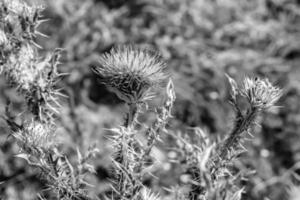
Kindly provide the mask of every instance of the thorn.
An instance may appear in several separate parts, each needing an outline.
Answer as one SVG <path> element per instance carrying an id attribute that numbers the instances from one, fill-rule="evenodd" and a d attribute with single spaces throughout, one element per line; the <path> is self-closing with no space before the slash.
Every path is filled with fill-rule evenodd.
<path id="1" fill-rule="evenodd" d="M 50 19 L 41 19 L 39 20 L 38 21 L 38 25 L 42 24 L 42 23 L 50 21 Z"/>
<path id="2" fill-rule="evenodd" d="M 59 72 L 58 77 L 70 75 L 72 73 L 60 73 Z"/>
<path id="3" fill-rule="evenodd" d="M 49 38 L 49 36 L 38 31 L 36 31 L 35 34 L 46 38 Z"/>
<path id="4" fill-rule="evenodd" d="M 248 151 L 240 142 L 239 145 L 243 150 L 247 152 Z"/>
<path id="5" fill-rule="evenodd" d="M 42 49 L 44 48 L 33 41 L 31 41 L 33 45 L 40 49 Z"/>
<path id="6" fill-rule="evenodd" d="M 253 136 L 250 132 L 251 131 L 247 131 L 247 134 L 253 138 L 254 138 L 254 134 Z"/>

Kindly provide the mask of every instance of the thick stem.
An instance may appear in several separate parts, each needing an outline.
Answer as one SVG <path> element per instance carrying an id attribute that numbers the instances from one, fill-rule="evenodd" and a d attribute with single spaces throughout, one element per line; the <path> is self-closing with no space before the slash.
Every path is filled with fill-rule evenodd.
<path id="1" fill-rule="evenodd" d="M 241 118 L 238 117 L 238 119 L 236 121 L 234 129 L 232 131 L 229 136 L 225 141 L 219 150 L 219 160 L 223 160 L 226 159 L 227 156 L 231 149 L 235 149 L 236 147 L 239 143 L 241 134 L 245 131 L 249 129 L 251 124 L 252 124 L 255 119 L 257 115 L 258 110 L 255 108 L 250 108 L 247 112 L 246 116 Z"/>
<path id="2" fill-rule="evenodd" d="M 130 103 L 132 104 L 128 104 L 129 108 L 129 111 L 128 111 L 124 126 L 127 128 L 133 128 L 135 122 L 137 117 L 138 109 L 138 105 L 134 103 Z"/>
<path id="3" fill-rule="evenodd" d="M 135 184 L 130 177 L 128 177 L 125 173 L 129 172 L 129 173 L 133 172 L 132 165 L 135 159 L 133 158 L 136 156 L 133 151 L 135 151 L 135 137 L 133 133 L 135 126 L 136 119 L 138 114 L 138 105 L 134 103 L 130 103 L 132 104 L 127 104 L 129 108 L 129 110 L 125 119 L 124 126 L 126 129 L 122 134 L 120 140 L 119 153 L 119 157 L 114 161 L 116 161 L 121 164 L 125 171 L 121 170 L 118 179 L 118 184 L 117 186 L 119 194 L 118 195 L 120 200 L 127 199 L 129 195 L 131 197 L 135 194 L 128 188 L 130 188 L 135 185 Z"/>

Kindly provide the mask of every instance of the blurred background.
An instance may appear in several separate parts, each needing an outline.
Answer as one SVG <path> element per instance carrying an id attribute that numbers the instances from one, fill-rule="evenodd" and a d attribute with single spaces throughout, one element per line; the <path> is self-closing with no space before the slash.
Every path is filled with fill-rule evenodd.
<path id="1" fill-rule="evenodd" d="M 188 132 L 187 128 L 199 126 L 210 134 L 223 136 L 230 131 L 234 113 L 228 102 L 230 88 L 225 75 L 226 73 L 239 82 L 247 75 L 266 77 L 276 85 L 284 89 L 284 95 L 278 103 L 279 107 L 264 114 L 259 120 L 261 126 L 254 127 L 255 138 L 246 144 L 248 152 L 239 160 L 239 164 L 249 171 L 255 170 L 254 174 L 240 184 L 246 189 L 242 199 L 251 200 L 300 200 L 300 189 L 298 185 L 300 173 L 298 169 L 300 157 L 300 0 L 294 0 L 112 0 L 59 0 L 51 1 L 42 1 L 45 6 L 43 17 L 50 20 L 41 25 L 39 30 L 50 38 L 38 38 L 37 43 L 44 47 L 41 51 L 41 56 L 58 48 L 63 48 L 60 71 L 68 74 L 58 84 L 69 98 L 62 98 L 61 114 L 58 118 L 57 137 L 62 144 L 61 149 L 72 159 L 76 154 L 76 145 L 84 153 L 93 143 L 100 147 L 100 157 L 94 162 L 98 174 L 94 177 L 88 177 L 89 181 L 96 186 L 90 190 L 96 195 L 107 189 L 107 156 L 111 150 L 105 145 L 107 128 L 115 127 L 121 124 L 126 110 L 122 101 L 100 84 L 91 68 L 98 65 L 98 56 L 110 50 L 114 45 L 125 44 L 132 44 L 157 50 L 166 61 L 171 72 L 175 86 L 177 98 L 173 112 L 173 117 L 168 126 L 170 132 Z M 18 200 L 37 199 L 37 191 L 43 190 L 45 186 L 34 170 L 28 167 L 24 160 L 15 158 L 18 147 L 9 136 L 7 125 L 2 118 L 0 124 L 0 199 Z M 153 172 L 161 179 L 149 178 L 147 185 L 156 188 L 181 184 L 180 173 L 168 160 L 170 156 L 174 156 L 169 149 L 157 147 L 156 152 L 162 167 Z M 16 115 L 24 110 L 24 100 L 6 82 L 2 74 L 0 80 L 0 91 L 1 115 L 8 98 L 12 102 L 11 107 Z M 154 119 L 151 114 L 140 117 L 141 122 L 150 122 Z M 157 100 L 150 103 L 154 105 L 160 104 L 164 94 L 159 92 Z M 41 1 L 26 1 L 33 4 Z"/>

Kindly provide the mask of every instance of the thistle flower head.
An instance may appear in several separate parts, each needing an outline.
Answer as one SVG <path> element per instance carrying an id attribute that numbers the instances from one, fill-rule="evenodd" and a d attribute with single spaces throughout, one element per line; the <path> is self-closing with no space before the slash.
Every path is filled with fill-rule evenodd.
<path id="1" fill-rule="evenodd" d="M 282 94 L 282 90 L 281 89 L 274 86 L 270 83 L 268 79 L 250 78 L 246 77 L 243 84 L 243 88 L 241 92 L 242 95 L 245 96 L 253 107 L 261 109 L 267 109 L 274 105 L 279 99 L 280 98 Z"/>
<path id="2" fill-rule="evenodd" d="M 37 85 L 44 90 L 45 90 L 47 83 L 47 75 L 51 67 L 46 64 L 47 60 L 41 62 L 36 59 L 36 55 L 34 49 L 28 44 L 22 46 L 17 54 L 10 54 L 6 67 L 6 72 L 10 77 L 12 82 L 16 83 L 18 88 L 24 91 L 28 91 L 32 90 L 32 85 Z"/>
<path id="3" fill-rule="evenodd" d="M 17 55 L 13 54 L 10 55 L 9 60 L 10 61 L 7 66 L 10 68 L 10 72 L 15 72 L 10 74 L 14 77 L 11 77 L 14 81 L 18 83 L 19 86 L 26 90 L 30 89 L 30 85 L 33 81 L 34 83 L 35 72 L 33 67 L 34 61 L 35 56 L 34 51 L 30 45 L 23 45 Z"/>
<path id="4" fill-rule="evenodd" d="M 32 40 L 38 32 L 37 33 L 36 29 L 43 20 L 39 20 L 41 11 L 43 10 L 42 6 L 39 6 L 35 5 L 29 6 L 25 1 L 21 0 L 2 0 L 1 4 L 0 12 L 3 24 L 3 26 L 7 30 L 8 30 L 9 34 L 13 33 L 14 37 Z"/>
<path id="5" fill-rule="evenodd" d="M 42 153 L 42 152 L 46 152 L 56 145 L 56 143 L 54 135 L 54 128 L 50 125 L 43 123 L 35 121 L 31 121 L 28 123 L 24 124 L 23 128 L 16 131 L 13 135 L 17 140 L 19 144 L 25 152 L 29 153 L 33 155 L 38 155 Z"/>
<path id="6" fill-rule="evenodd" d="M 3 0 L 2 5 L 3 6 L 10 12 L 15 15 L 24 17 L 24 18 L 26 17 L 28 21 L 35 21 L 38 13 L 42 8 L 42 6 L 32 5 L 29 6 L 24 0 Z"/>
<path id="7" fill-rule="evenodd" d="M 142 49 L 135 48 L 131 46 L 120 46 L 122 47 L 113 48 L 110 52 L 105 54 L 100 57 L 100 62 L 101 66 L 95 68 L 95 72 L 100 76 L 104 84 L 105 84 L 121 99 L 128 103 L 138 102 L 143 101 L 149 97 L 150 93 L 149 94 L 150 89 L 156 86 L 159 86 L 167 80 L 168 76 L 166 72 L 166 64 L 162 60 L 160 56 L 150 51 Z"/>
<path id="8" fill-rule="evenodd" d="M 56 107 L 59 107 L 58 99 L 57 95 L 61 95 L 54 87 L 58 77 L 61 75 L 57 73 L 56 69 L 59 62 L 59 56 L 60 50 L 56 50 L 52 55 L 48 55 L 47 57 L 42 59 L 38 58 L 35 49 L 33 49 L 31 45 L 27 44 L 23 44 L 20 48 L 17 53 L 11 53 L 5 63 L 2 67 L 2 70 L 5 74 L 12 85 L 16 86 L 17 90 L 24 95 L 26 99 L 31 110 L 35 110 L 34 113 L 39 113 L 36 106 L 39 105 L 43 106 L 46 110 L 53 111 L 50 113 L 58 113 Z"/>

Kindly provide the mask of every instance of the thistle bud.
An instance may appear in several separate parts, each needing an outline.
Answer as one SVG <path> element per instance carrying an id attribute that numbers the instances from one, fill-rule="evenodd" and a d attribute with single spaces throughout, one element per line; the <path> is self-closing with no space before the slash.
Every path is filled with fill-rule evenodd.
<path id="1" fill-rule="evenodd" d="M 254 107 L 260 109 L 267 109 L 273 106 L 278 101 L 282 94 L 282 90 L 274 86 L 270 83 L 268 79 L 250 78 L 246 77 L 243 84 L 243 89 L 241 90 L 241 94 L 248 99 L 249 103 Z"/>
<path id="2" fill-rule="evenodd" d="M 238 87 L 236 81 L 230 77 L 230 76 L 226 74 L 226 76 L 230 84 L 231 88 L 231 95 L 232 101 L 236 101 L 238 93 L 239 93 Z"/>

